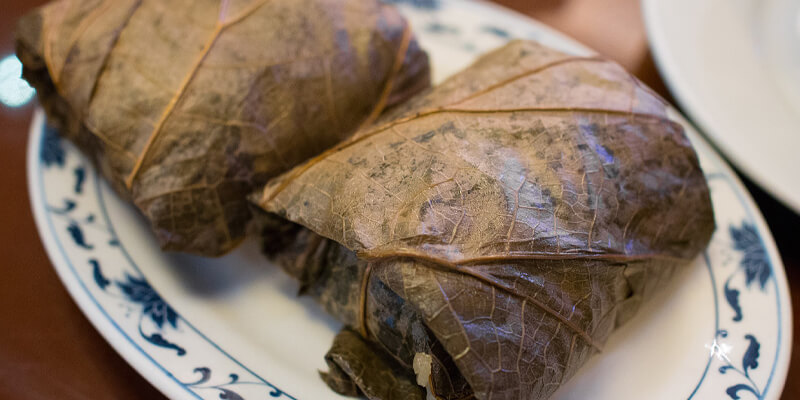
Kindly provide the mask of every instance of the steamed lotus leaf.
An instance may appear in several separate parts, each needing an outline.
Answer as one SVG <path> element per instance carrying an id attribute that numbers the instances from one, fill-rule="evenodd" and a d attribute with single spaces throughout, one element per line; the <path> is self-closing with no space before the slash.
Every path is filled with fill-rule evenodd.
<path id="1" fill-rule="evenodd" d="M 164 248 L 214 256 L 232 249 L 244 237 L 251 214 L 245 197 L 276 175 L 336 144 L 363 124 L 369 124 L 384 109 L 429 86 L 427 56 L 419 49 L 405 20 L 393 8 L 371 0 L 59 0 L 35 11 L 20 21 L 17 46 L 26 78 L 37 88 L 50 121 L 93 158 L 102 173 L 122 195 L 132 200 L 148 219 Z"/>
<path id="2" fill-rule="evenodd" d="M 324 377 L 331 387 L 346 394 L 362 393 L 373 399 L 389 399 L 387 386 L 398 382 L 376 379 L 376 368 L 406 381 L 417 381 L 442 399 L 547 399 L 605 344 L 611 332 L 635 314 L 641 304 L 706 246 L 715 228 L 709 191 L 695 154 L 680 125 L 667 118 L 667 104 L 618 65 L 600 58 L 569 56 L 531 42 L 516 41 L 482 58 L 474 65 L 386 116 L 377 124 L 270 182 L 258 202 L 274 225 L 286 218 L 280 237 L 268 235 L 264 238 L 274 260 L 302 283 L 303 292 L 314 297 L 347 326 L 326 358 L 332 371 Z M 371 374 L 359 373 L 369 364 Z"/>

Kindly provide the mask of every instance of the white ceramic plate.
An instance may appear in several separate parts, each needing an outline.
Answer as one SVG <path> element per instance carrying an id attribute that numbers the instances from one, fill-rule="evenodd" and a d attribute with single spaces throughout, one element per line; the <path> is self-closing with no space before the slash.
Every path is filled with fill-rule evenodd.
<path id="1" fill-rule="evenodd" d="M 263 260 L 253 242 L 219 260 L 162 253 L 135 210 L 120 200 L 98 176 L 89 161 L 47 127 L 40 111 L 32 124 L 28 162 L 29 184 L 35 217 L 43 241 L 61 279 L 85 314 L 118 352 L 149 381 L 167 395 L 177 399 L 259 398 L 314 399 L 338 398 L 317 378 L 318 369 L 325 369 L 323 356 L 340 326 L 308 299 L 296 297 L 297 285 Z M 783 268 L 768 230 L 749 196 L 730 170 L 689 125 L 684 124 L 697 149 L 712 189 L 718 228 L 710 247 L 679 280 L 642 310 L 638 316 L 613 337 L 606 349 L 555 395 L 554 399 L 666 399 L 779 398 L 786 375 L 791 343 L 791 310 Z M 466 65 L 480 53 L 502 44 L 510 37 L 528 37 L 574 53 L 588 53 L 582 46 L 535 22 L 496 7 L 465 0 L 420 1 L 399 4 L 416 29 L 424 47 L 430 51 L 437 81 Z"/>
<path id="2" fill-rule="evenodd" d="M 800 145 L 800 0 L 644 0 L 644 13 L 649 37 L 657 63 L 674 96 L 689 116 L 699 127 L 739 169 L 785 204 L 800 214 L 800 187 L 797 174 L 800 164 L 797 150 Z"/>

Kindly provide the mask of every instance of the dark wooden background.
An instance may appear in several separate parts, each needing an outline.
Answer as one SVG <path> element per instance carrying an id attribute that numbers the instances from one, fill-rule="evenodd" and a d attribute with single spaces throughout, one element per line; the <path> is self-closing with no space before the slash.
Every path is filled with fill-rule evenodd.
<path id="1" fill-rule="evenodd" d="M 163 397 L 120 358 L 95 330 L 70 298 L 58 279 L 44 251 L 33 223 L 26 184 L 25 159 L 28 127 L 33 105 L 18 109 L 9 109 L 0 105 L 0 181 L 4 184 L 0 194 L 0 253 L 6 259 L 0 280 L 0 399 L 157 399 Z M 564 32 L 622 64 L 663 95 L 669 96 L 653 62 L 647 43 L 638 0 L 494 0 L 499 3 L 538 19 Z M 795 244 L 800 218 L 748 182 L 777 240 L 792 290 L 792 302 L 794 310 L 800 310 L 800 246 Z M 41 0 L 2 0 L 0 11 L 0 55 L 11 53 L 14 23 L 22 14 L 45 1 Z M 783 395 L 784 399 L 800 399 L 800 373 L 797 351 L 792 354 L 792 365 Z M 795 329 L 799 319 L 795 314 Z"/>

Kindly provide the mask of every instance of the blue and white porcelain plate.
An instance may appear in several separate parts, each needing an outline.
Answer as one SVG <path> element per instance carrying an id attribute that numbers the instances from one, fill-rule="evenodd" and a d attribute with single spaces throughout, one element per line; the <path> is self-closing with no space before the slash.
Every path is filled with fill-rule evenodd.
<path id="1" fill-rule="evenodd" d="M 176 399 L 321 399 L 338 398 L 318 378 L 317 371 L 325 368 L 323 356 L 340 326 L 308 299 L 296 298 L 297 284 L 263 260 L 253 242 L 219 260 L 163 253 L 134 209 L 116 196 L 84 156 L 47 126 L 42 112 L 37 113 L 31 128 L 28 159 L 29 188 L 39 232 L 57 272 L 76 302 L 108 342 L 143 376 L 166 395 Z M 684 125 L 698 152 L 711 187 L 718 229 L 709 248 L 687 271 L 612 338 L 606 349 L 555 395 L 554 399 L 778 399 L 786 377 L 791 345 L 791 311 L 784 270 L 769 232 L 755 205 L 732 171 L 677 113 L 673 117 Z M 478 55 L 514 37 L 531 38 L 571 53 L 585 54 L 591 51 L 538 23 L 494 6 L 471 0 L 394 0 L 412 22 L 422 44 L 431 54 L 436 82 L 467 65 Z"/>

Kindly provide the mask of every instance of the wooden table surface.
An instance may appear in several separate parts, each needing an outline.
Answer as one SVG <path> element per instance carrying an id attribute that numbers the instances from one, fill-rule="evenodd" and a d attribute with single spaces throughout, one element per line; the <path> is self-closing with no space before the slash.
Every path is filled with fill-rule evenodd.
<path id="1" fill-rule="evenodd" d="M 0 106 L 0 180 L 5 186 L 0 192 L 1 217 L 0 232 L 0 253 L 7 259 L 0 285 L 0 399 L 157 399 L 163 397 L 120 358 L 83 316 L 58 279 L 44 251 L 35 228 L 29 202 L 25 169 L 27 134 L 33 106 L 12 109 Z M 562 31 L 622 64 L 663 95 L 669 96 L 650 55 L 638 0 L 495 0 L 499 3 L 538 19 Z M 800 216 L 785 208 L 753 185 L 747 183 L 772 229 L 784 261 L 792 293 L 793 310 L 800 310 L 800 247 L 794 243 L 796 227 L 800 227 Z M 13 31 L 17 18 L 45 0 L 3 0 L 0 16 L 0 56 L 13 52 Z M 800 399 L 800 373 L 797 340 L 795 336 L 789 377 L 783 394 L 784 399 Z M 800 318 L 795 314 L 795 332 Z"/>

